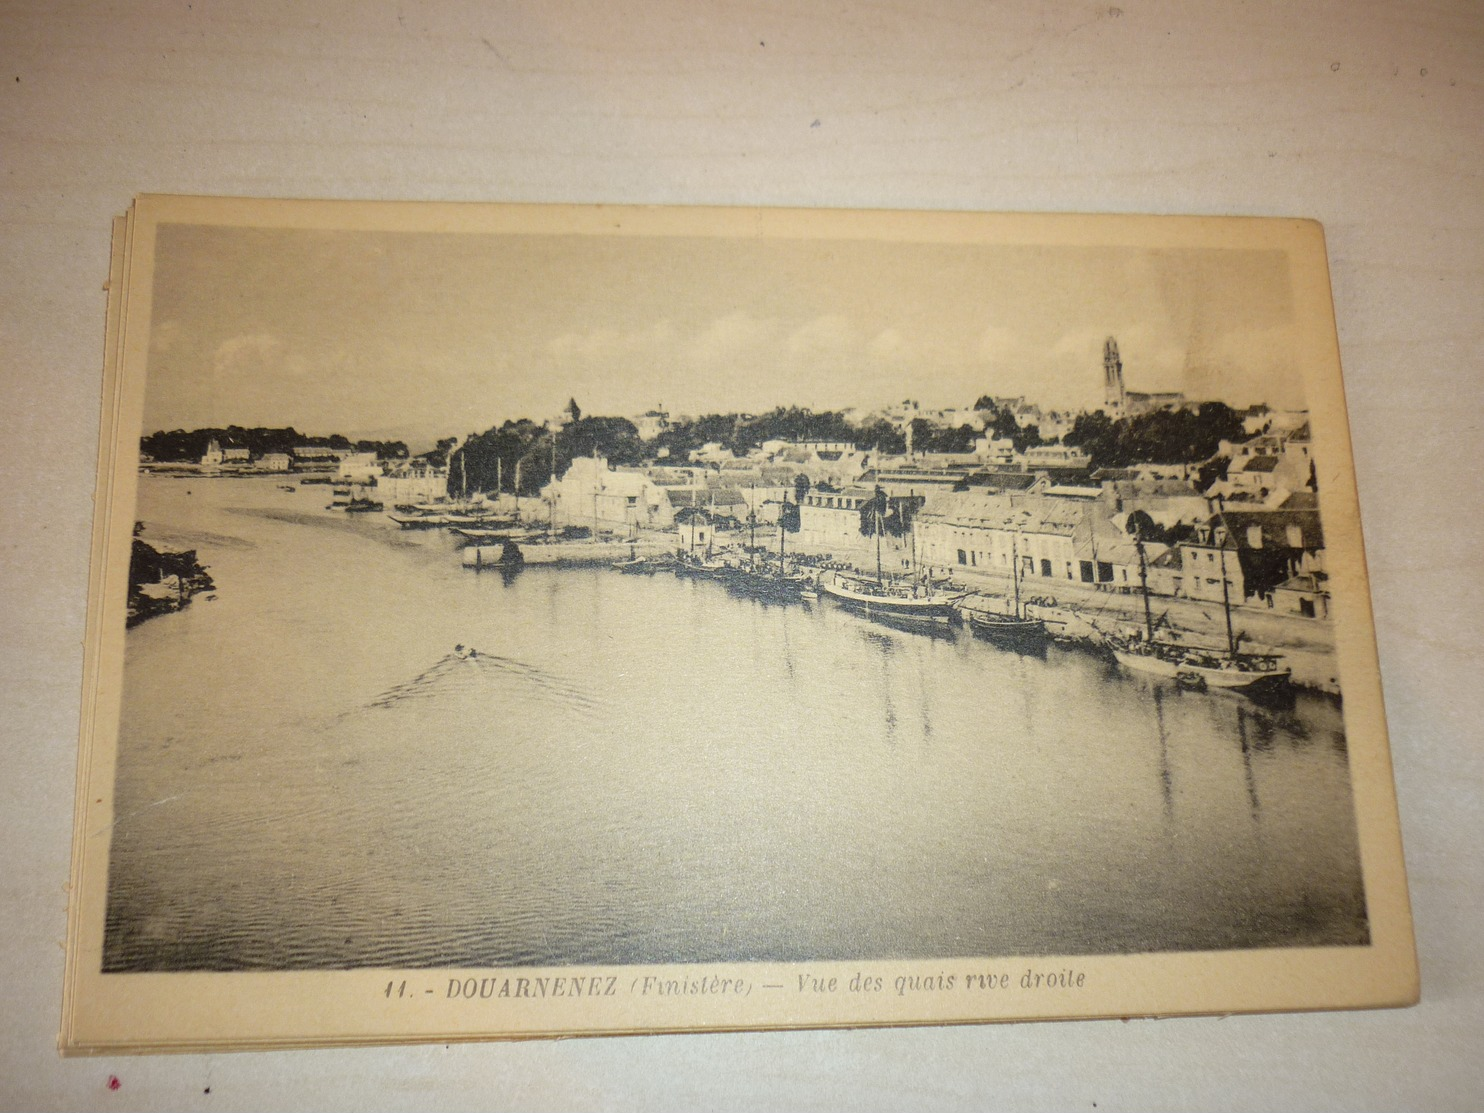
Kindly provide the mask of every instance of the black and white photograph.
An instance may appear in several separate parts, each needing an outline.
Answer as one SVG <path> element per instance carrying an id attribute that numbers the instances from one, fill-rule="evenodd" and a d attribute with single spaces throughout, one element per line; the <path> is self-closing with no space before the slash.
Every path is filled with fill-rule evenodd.
<path id="1" fill-rule="evenodd" d="M 378 996 L 443 1002 L 589 993 L 587 970 L 610 970 L 632 1013 L 622 1024 L 571 1011 L 568 1030 L 985 1019 L 995 1010 L 967 990 L 1012 988 L 1021 1016 L 1140 1011 L 1072 1001 L 1102 957 L 1307 955 L 1385 965 L 1390 997 L 1406 996 L 1405 923 L 1385 755 L 1384 723 L 1368 714 L 1377 686 L 1351 476 L 1323 286 L 1323 240 L 1299 222 L 997 222 L 981 218 L 497 208 L 491 221 L 401 220 L 396 212 L 155 200 L 149 222 L 136 217 L 122 330 L 106 598 L 96 622 L 114 699 L 99 699 L 99 810 L 85 821 L 85 977 L 127 987 L 131 976 L 375 971 Z M 1322 980 L 1303 1002 L 1176 998 L 1170 1012 L 1348 1004 Z M 695 1019 L 643 1012 L 662 997 L 682 997 Z M 730 993 L 756 1011 L 706 1013 Z M 848 989 L 849 1006 L 797 1003 Z"/>

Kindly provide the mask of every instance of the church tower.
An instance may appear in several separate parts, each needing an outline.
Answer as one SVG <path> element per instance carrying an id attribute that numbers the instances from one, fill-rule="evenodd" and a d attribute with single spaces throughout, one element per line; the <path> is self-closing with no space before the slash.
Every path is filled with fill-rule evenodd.
<path id="1" fill-rule="evenodd" d="M 1123 379 L 1123 368 L 1116 339 L 1110 336 L 1106 339 L 1104 349 L 1105 395 L 1105 405 L 1110 417 L 1118 417 L 1123 414 L 1125 403 L 1125 395 Z"/>

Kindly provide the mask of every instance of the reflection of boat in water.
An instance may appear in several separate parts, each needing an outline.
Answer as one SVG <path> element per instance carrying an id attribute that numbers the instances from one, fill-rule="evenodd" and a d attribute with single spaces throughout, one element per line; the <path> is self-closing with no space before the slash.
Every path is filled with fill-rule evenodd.
<path id="1" fill-rule="evenodd" d="M 907 615 L 878 611 L 859 611 L 860 616 L 865 618 L 872 627 L 883 627 L 903 633 L 943 640 L 953 640 L 956 636 L 955 628 L 948 622 L 936 618 Z"/>
<path id="2" fill-rule="evenodd" d="M 793 601 L 801 598 L 804 591 L 812 582 L 807 576 L 778 571 L 774 569 L 739 566 L 730 566 L 718 574 L 729 589 L 741 595 L 772 601 Z"/>

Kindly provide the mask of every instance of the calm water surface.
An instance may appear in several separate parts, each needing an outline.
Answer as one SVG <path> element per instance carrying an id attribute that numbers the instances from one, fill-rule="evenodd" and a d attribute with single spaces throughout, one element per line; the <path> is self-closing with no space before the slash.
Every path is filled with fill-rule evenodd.
<path id="1" fill-rule="evenodd" d="M 281 491 L 275 481 L 142 478 L 139 514 L 154 541 L 199 550 L 219 593 L 129 631 L 104 967 L 145 970 L 735 961 L 1097 953 L 1366 942 L 1367 932 L 1341 714 L 1335 701 L 1300 694 L 1288 709 L 1133 677 L 1091 654 L 1051 647 L 1042 659 L 1005 650 L 956 630 L 939 637 L 882 625 L 829 605 L 776 606 L 736 597 L 714 582 L 535 567 L 508 578 L 465 571 L 442 533 L 400 533 L 383 516 L 328 513 L 328 487 Z M 451 654 L 458 643 L 479 649 L 472 661 Z"/>

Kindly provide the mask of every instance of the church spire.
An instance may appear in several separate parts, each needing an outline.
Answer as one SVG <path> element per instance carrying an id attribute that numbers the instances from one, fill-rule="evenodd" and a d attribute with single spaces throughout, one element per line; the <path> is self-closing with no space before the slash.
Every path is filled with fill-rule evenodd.
<path id="1" fill-rule="evenodd" d="M 1123 368 L 1116 339 L 1111 336 L 1106 339 L 1104 349 L 1105 395 L 1105 406 L 1110 416 L 1115 417 L 1122 415 L 1125 403 L 1125 396 L 1123 380 Z"/>

